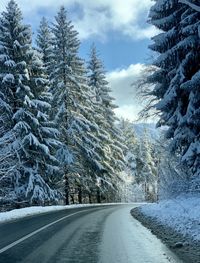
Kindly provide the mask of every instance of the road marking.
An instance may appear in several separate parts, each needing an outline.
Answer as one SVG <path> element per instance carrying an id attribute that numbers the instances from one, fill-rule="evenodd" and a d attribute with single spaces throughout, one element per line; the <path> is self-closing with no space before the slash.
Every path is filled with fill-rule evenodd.
<path id="1" fill-rule="evenodd" d="M 57 220 L 42 227 L 21 238 L 14 242 L 13 242 L 10 244 L 1 249 L 0 250 L 0 254 L 17 245 L 18 244 L 31 237 L 45 229 L 65 219 L 77 214 L 91 210 L 90 211 L 92 210 L 88 209 L 86 210 L 80 211 L 63 217 Z"/>

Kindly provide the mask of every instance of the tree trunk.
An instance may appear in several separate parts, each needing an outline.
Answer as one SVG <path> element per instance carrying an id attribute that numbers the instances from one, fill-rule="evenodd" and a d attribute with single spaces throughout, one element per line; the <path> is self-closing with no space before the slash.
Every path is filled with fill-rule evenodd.
<path id="1" fill-rule="evenodd" d="M 101 203 L 101 194 L 99 189 L 97 189 L 97 197 L 96 195 L 97 199 L 97 203 Z"/>
<path id="2" fill-rule="evenodd" d="M 91 193 L 88 193 L 89 201 L 90 204 L 92 204 L 92 198 Z"/>
<path id="3" fill-rule="evenodd" d="M 68 205 L 69 205 L 69 180 L 67 176 L 67 174 L 65 174 L 65 204 Z"/>
<path id="4" fill-rule="evenodd" d="M 144 185 L 145 193 L 145 201 L 149 201 L 149 189 L 148 184 L 146 181 Z"/>
<path id="5" fill-rule="evenodd" d="M 79 204 L 82 204 L 82 190 L 81 186 L 79 186 L 78 191 L 78 198 Z"/>
<path id="6" fill-rule="evenodd" d="M 70 195 L 72 203 L 73 205 L 75 203 L 74 198 L 74 194 L 73 194 L 71 195 Z"/>

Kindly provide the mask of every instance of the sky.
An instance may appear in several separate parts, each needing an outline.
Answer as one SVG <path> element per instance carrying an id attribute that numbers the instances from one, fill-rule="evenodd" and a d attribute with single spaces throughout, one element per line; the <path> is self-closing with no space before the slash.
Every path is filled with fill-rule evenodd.
<path id="1" fill-rule="evenodd" d="M 52 23 L 60 5 L 64 5 L 67 9 L 69 18 L 72 22 L 75 28 L 79 33 L 79 37 L 81 41 L 80 53 L 81 57 L 87 60 L 92 43 L 95 43 L 101 58 L 103 60 L 109 83 L 112 90 L 112 96 L 116 99 L 115 103 L 119 106 L 116 110 L 116 114 L 121 117 L 134 121 L 137 119 L 137 114 L 142 108 L 143 103 L 137 99 L 134 88 L 131 84 L 140 76 L 145 64 L 149 64 L 151 55 L 148 46 L 151 42 L 150 38 L 156 34 L 156 29 L 147 23 L 149 10 L 153 3 L 152 0 L 55 0 L 16 0 L 22 10 L 24 19 L 26 23 L 31 24 L 34 34 L 43 15 Z M 0 13 L 4 10 L 7 4 L 8 0 L 0 0 Z"/>

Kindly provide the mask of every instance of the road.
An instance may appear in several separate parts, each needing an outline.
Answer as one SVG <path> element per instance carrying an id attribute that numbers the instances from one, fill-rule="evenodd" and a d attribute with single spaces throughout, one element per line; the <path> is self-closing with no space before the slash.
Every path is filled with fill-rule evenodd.
<path id="1" fill-rule="evenodd" d="M 114 205 L 110 206 L 91 207 L 71 209 L 32 216 L 6 223 L 0 224 L 0 263 L 15 263 L 19 262 L 32 263 L 128 263 L 179 263 L 178 258 L 149 231 L 130 215 L 130 211 L 135 205 Z"/>

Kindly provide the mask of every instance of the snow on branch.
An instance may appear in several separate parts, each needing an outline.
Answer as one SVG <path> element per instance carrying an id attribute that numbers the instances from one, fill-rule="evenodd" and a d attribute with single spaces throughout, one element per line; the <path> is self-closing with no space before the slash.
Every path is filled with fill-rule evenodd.
<path id="1" fill-rule="evenodd" d="M 200 12 L 200 6 L 192 2 L 189 1 L 191 0 L 179 0 L 179 2 L 185 4 L 189 6 L 196 11 Z"/>

